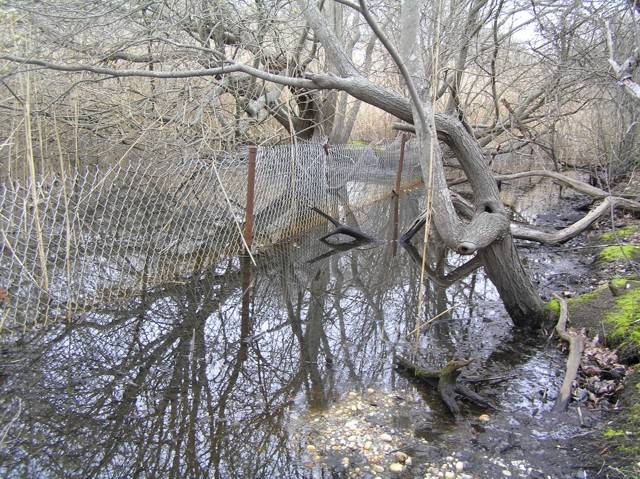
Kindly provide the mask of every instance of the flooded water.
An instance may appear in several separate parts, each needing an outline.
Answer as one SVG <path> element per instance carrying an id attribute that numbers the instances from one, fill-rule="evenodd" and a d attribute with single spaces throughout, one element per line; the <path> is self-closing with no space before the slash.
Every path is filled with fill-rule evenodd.
<path id="1" fill-rule="evenodd" d="M 425 260 L 427 275 L 420 289 L 420 250 L 409 251 L 390 241 L 343 250 L 315 240 L 327 230 L 320 230 L 257 255 L 255 266 L 245 259 L 232 258 L 210 271 L 114 305 L 99 308 L 69 324 L 52 324 L 44 330 L 3 339 L 0 374 L 2 443 L 0 449 L 1 477 L 139 478 L 209 478 L 437 477 L 436 466 L 459 477 L 572 477 L 573 466 L 563 452 L 546 457 L 535 451 L 557 449 L 557 443 L 580 429 L 575 424 L 561 425 L 548 414 L 561 379 L 563 355 L 543 338 L 526 337 L 514 331 L 493 286 L 480 270 L 466 271 L 465 259 L 430 243 Z M 434 388 L 416 382 L 395 368 L 395 357 L 403 354 L 428 369 L 438 369 L 455 357 L 473 359 L 462 376 L 494 379 L 475 388 L 499 407 L 497 412 L 460 402 L 465 420 L 456 424 Z M 359 218 L 361 229 L 384 239 L 394 238 L 393 201 L 384 199 Z M 398 223 L 400 231 L 414 219 L 420 207 L 417 195 L 402 196 Z"/>

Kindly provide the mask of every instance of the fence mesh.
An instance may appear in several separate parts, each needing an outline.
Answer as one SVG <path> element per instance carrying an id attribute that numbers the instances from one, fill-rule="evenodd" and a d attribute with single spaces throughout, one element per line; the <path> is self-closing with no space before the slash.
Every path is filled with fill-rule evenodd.
<path id="1" fill-rule="evenodd" d="M 191 276 L 212 267 L 222 258 L 237 254 L 241 251 L 246 208 L 248 163 L 246 149 L 230 155 L 184 160 L 170 164 L 119 163 L 107 170 L 92 169 L 21 184 L 4 180 L 0 186 L 0 232 L 2 243 L 0 251 L 0 331 L 12 331 L 65 318 L 117 298 L 153 288 L 167 282 Z M 253 227 L 254 246 L 269 245 L 325 221 L 309 209 L 310 204 L 338 214 L 345 208 L 355 211 L 388 194 L 394 186 L 401 146 L 396 143 L 380 146 L 327 145 L 305 142 L 286 146 L 259 148 L 256 163 Z M 404 151 L 403 186 L 420 178 L 418 160 L 410 142 Z"/>

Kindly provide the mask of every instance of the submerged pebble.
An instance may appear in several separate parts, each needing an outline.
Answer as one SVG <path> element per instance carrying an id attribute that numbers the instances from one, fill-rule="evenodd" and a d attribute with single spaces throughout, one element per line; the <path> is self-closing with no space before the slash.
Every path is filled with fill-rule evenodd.
<path id="1" fill-rule="evenodd" d="M 395 458 L 397 462 L 402 463 L 403 463 L 408 459 L 408 455 L 400 451 L 397 451 L 395 454 Z"/>

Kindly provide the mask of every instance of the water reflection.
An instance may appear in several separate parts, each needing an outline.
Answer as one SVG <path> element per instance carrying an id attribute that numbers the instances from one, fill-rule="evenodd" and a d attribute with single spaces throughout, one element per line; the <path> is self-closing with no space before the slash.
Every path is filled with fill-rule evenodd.
<path id="1" fill-rule="evenodd" d="M 314 232 L 306 238 L 283 245 L 257 259 L 257 265 L 235 257 L 213 270 L 131 300 L 96 310 L 71 324 L 56 324 L 45 331 L 3 340 L 1 377 L 3 442 L 0 451 L 0 472 L 5 477 L 182 477 L 252 478 L 313 476 L 300 462 L 301 444 L 295 440 L 288 423 L 292 412 L 325 408 L 348 391 L 372 387 L 383 390 L 412 387 L 392 368 L 395 353 L 417 352 L 421 364 L 438 368 L 455 356 L 473 357 L 476 369 L 488 364 L 497 345 L 511 337 L 510 327 L 494 289 L 482 273 L 434 243 L 427 248 L 425 262 L 428 269 L 421 315 L 417 315 L 422 246 L 406 252 L 391 242 L 339 251 L 315 240 L 321 233 Z M 380 202 L 358 225 L 382 238 L 394 237 L 393 200 Z M 398 213 L 400 229 L 416 216 L 420 207 L 418 199 L 407 195 Z M 421 326 L 418 341 L 414 332 Z"/>

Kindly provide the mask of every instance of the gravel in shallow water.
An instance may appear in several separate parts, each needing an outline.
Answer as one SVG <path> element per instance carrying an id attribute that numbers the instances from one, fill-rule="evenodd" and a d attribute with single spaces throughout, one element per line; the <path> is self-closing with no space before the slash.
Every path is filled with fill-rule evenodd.
<path id="1" fill-rule="evenodd" d="M 363 393 L 351 392 L 341 401 L 322 411 L 304 411 L 291 422 L 292 440 L 299 448 L 301 462 L 309 469 L 323 470 L 330 469 L 346 473 L 349 477 L 373 479 L 377 478 L 480 479 L 469 471 L 470 465 L 461 451 L 451 451 L 444 457 L 434 460 L 433 455 L 434 448 L 427 439 L 416 437 L 412 427 L 398 427 L 395 423 L 398 410 L 411 408 L 409 394 L 405 391 L 386 393 L 367 388 Z M 493 470 L 498 467 L 503 477 L 531 477 L 532 469 L 523 461 L 502 462 L 500 458 L 485 457 L 486 464 L 491 464 Z M 492 419 L 484 413 L 477 421 L 486 423 Z M 423 403 L 416 406 L 426 409 L 427 405 Z"/>

